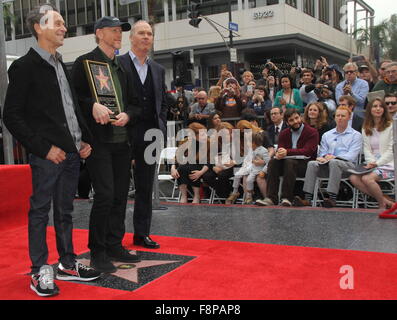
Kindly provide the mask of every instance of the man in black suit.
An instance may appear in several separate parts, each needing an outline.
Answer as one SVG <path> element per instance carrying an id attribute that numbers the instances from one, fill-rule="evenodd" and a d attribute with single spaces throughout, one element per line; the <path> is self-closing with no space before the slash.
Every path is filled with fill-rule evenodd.
<path id="1" fill-rule="evenodd" d="M 356 105 L 356 101 L 353 97 L 348 95 L 344 95 L 339 98 L 339 102 L 338 106 L 344 106 L 348 107 L 351 111 L 352 112 L 351 117 L 349 121 L 349 124 L 352 128 L 361 133 L 364 120 L 364 119 L 354 112 L 354 110 Z"/>
<path id="2" fill-rule="evenodd" d="M 105 16 L 100 19 L 95 23 L 94 30 L 98 47 L 89 53 L 79 57 L 75 62 L 72 69 L 73 81 L 85 118 L 94 135 L 92 156 L 86 162 L 94 191 L 94 202 L 90 213 L 89 234 L 89 246 L 91 258 L 91 266 L 103 272 L 111 273 L 117 271 L 111 261 L 115 261 L 131 263 L 139 262 L 140 258 L 136 254 L 131 254 L 121 245 L 125 232 L 125 214 L 130 180 L 131 150 L 126 126 L 132 116 L 131 107 L 127 99 L 127 78 L 115 55 L 115 50 L 121 48 L 122 31 L 128 31 L 131 27 L 129 23 L 122 23 L 118 18 Z M 84 60 L 90 60 L 107 63 L 110 68 L 115 91 L 119 99 L 121 112 L 115 116 L 115 121 L 111 121 L 110 116 L 114 113 L 105 106 L 96 102 L 91 93 L 88 79 L 84 69 Z"/>
<path id="3" fill-rule="evenodd" d="M 4 112 L 4 122 L 12 134 L 29 151 L 29 163 L 31 168 L 33 193 L 30 199 L 30 205 L 28 225 L 29 241 L 29 253 L 32 263 L 30 288 L 40 296 L 51 296 L 59 293 L 59 289 L 53 280 L 54 274 L 52 267 L 48 265 L 48 249 L 46 239 L 46 230 L 52 200 L 57 249 L 60 261 L 56 278 L 60 280 L 73 280 L 90 281 L 99 277 L 100 273 L 76 261 L 72 241 L 73 224 L 72 219 L 73 203 L 78 184 L 80 167 L 80 158 L 85 159 L 90 157 L 92 136 L 82 116 L 77 99 L 61 56 L 56 50 L 63 45 L 66 30 L 63 18 L 51 5 L 34 8 L 28 15 L 26 23 L 38 42 L 27 54 L 14 62 L 9 69 L 9 84 L 6 96 Z"/>
<path id="4" fill-rule="evenodd" d="M 144 141 L 144 135 L 147 130 L 154 129 L 160 129 L 164 136 L 166 133 L 166 124 L 167 108 L 165 82 L 165 72 L 164 68 L 148 57 L 150 51 L 153 45 L 153 32 L 151 26 L 145 21 L 138 21 L 132 27 L 130 36 L 131 46 L 131 50 L 120 58 L 120 62 L 128 74 L 129 86 L 128 98 L 134 109 L 131 127 L 132 131 L 130 137 L 133 148 L 135 166 L 134 171 L 135 187 L 134 224 L 134 233 L 133 244 L 154 249 L 161 246 L 150 238 L 150 230 L 152 214 L 152 200 L 153 182 L 155 171 L 155 164 L 149 164 L 144 157 L 145 149 L 152 141 Z"/>
<path id="5" fill-rule="evenodd" d="M 270 141 L 272 145 L 278 144 L 278 136 L 281 131 L 287 128 L 288 128 L 288 124 L 283 121 L 283 114 L 282 110 L 278 107 L 273 107 L 270 111 L 270 118 L 272 123 L 267 129 L 268 136 Z"/>

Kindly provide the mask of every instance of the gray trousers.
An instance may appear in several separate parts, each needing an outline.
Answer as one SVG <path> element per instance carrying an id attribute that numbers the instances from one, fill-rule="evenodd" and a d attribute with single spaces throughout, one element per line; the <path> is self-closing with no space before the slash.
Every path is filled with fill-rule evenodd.
<path id="1" fill-rule="evenodd" d="M 304 185 L 302 190 L 306 193 L 313 194 L 317 177 L 324 178 L 329 178 L 327 188 L 327 192 L 337 194 L 339 193 L 340 183 L 342 178 L 346 178 L 350 175 L 347 171 L 347 169 L 353 168 L 356 166 L 352 162 L 336 159 L 332 159 L 326 164 L 320 164 L 316 161 L 310 161 L 307 166 Z"/>

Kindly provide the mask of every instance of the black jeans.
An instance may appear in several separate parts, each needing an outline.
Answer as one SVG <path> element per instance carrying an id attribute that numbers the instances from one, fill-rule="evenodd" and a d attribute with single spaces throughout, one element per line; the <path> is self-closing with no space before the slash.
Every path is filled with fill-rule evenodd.
<path id="1" fill-rule="evenodd" d="M 210 186 L 216 190 L 216 194 L 220 197 L 223 198 L 227 198 L 233 189 L 232 184 L 230 180 L 230 178 L 234 176 L 234 167 L 232 167 L 227 169 L 223 170 L 218 174 L 215 173 L 212 169 L 207 171 L 202 177 L 204 181 L 205 182 Z"/>
<path id="2" fill-rule="evenodd" d="M 120 247 L 125 233 L 125 218 L 126 208 L 130 179 L 131 155 L 131 147 L 126 141 L 125 143 L 94 143 L 92 153 L 86 162 L 94 190 L 94 202 L 90 213 L 89 232 L 89 241 L 88 246 L 93 254 L 103 252 L 107 249 Z"/>
<path id="3" fill-rule="evenodd" d="M 28 228 L 29 244 L 29 253 L 32 264 L 32 273 L 37 273 L 42 265 L 47 264 L 48 254 L 48 249 L 46 239 L 46 232 L 49 219 L 49 213 L 51 206 L 51 201 L 53 201 L 54 224 L 56 235 L 56 243 L 59 256 L 59 260 L 63 265 L 72 266 L 75 261 L 75 257 L 72 240 L 73 223 L 72 221 L 73 203 L 78 184 L 80 167 L 80 158 L 78 153 L 68 153 L 65 160 L 57 165 L 50 161 L 31 154 L 29 162 L 32 173 L 32 181 L 33 193 L 30 199 L 30 204 Z"/>

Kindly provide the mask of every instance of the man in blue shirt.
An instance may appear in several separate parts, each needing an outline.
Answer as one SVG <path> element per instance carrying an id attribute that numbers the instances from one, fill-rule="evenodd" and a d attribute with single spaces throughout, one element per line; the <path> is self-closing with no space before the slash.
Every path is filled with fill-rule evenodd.
<path id="1" fill-rule="evenodd" d="M 294 202 L 294 206 L 309 206 L 313 196 L 317 177 L 329 177 L 327 192 L 329 197 L 324 199 L 324 206 L 329 208 L 336 206 L 336 198 L 339 191 L 340 183 L 342 177 L 350 168 L 354 168 L 362 147 L 362 137 L 360 133 L 349 126 L 351 112 L 348 107 L 342 106 L 337 109 L 335 114 L 336 128 L 326 132 L 321 139 L 320 149 L 318 155 L 320 156 L 314 161 L 309 161 L 305 176 L 305 181 L 303 189 L 305 193 L 305 201 L 299 197 L 295 197 Z"/>
<path id="2" fill-rule="evenodd" d="M 366 99 L 369 91 L 369 87 L 368 82 L 357 77 L 358 73 L 358 66 L 354 63 L 347 63 L 343 68 L 345 75 L 345 81 L 343 81 L 336 86 L 336 101 L 339 101 L 339 98 L 344 95 L 349 95 L 353 97 L 356 101 L 356 107 L 355 112 L 359 117 L 364 118 L 364 112 Z"/>

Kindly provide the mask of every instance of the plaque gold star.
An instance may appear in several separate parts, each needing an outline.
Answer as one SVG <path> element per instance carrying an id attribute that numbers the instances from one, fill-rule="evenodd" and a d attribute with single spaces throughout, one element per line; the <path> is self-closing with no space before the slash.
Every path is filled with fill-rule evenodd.
<path id="1" fill-rule="evenodd" d="M 98 81 L 99 79 L 100 85 L 100 90 L 101 90 L 105 87 L 110 91 L 108 84 L 109 77 L 105 76 L 103 73 L 101 68 L 99 68 L 99 75 L 97 75 L 95 76 Z"/>

